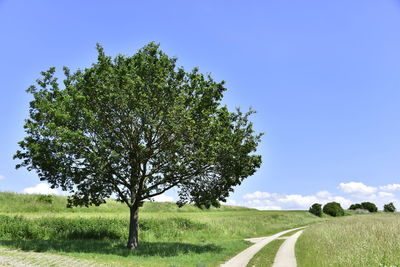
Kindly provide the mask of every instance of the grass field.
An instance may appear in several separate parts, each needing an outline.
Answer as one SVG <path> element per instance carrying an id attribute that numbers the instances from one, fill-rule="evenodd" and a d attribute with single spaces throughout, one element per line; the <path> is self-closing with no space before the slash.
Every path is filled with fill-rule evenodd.
<path id="1" fill-rule="evenodd" d="M 296 256 L 298 260 L 298 266 L 302 267 L 325 266 L 345 266 L 349 267 L 370 266 L 375 266 L 379 267 L 388 266 L 400 266 L 400 217 L 399 213 L 391 214 L 377 213 L 379 214 L 358 215 L 343 217 L 332 220 L 307 228 L 300 237 L 296 245 Z"/>
<path id="2" fill-rule="evenodd" d="M 100 207 L 65 209 L 66 197 L 56 197 L 52 204 L 43 202 L 39 196 L 8 193 L 0 193 L 0 246 L 33 251 L 61 254 L 117 266 L 216 266 L 233 256 L 250 245 L 244 238 L 264 236 L 287 229 L 317 222 L 324 220 L 314 216 L 305 211 L 261 211 L 238 207 L 223 206 L 219 209 L 202 210 L 190 205 L 179 210 L 174 203 L 146 203 L 140 212 L 139 221 L 140 231 L 139 235 L 141 243 L 139 249 L 131 251 L 124 248 L 128 232 L 128 208 L 121 204 L 111 201 Z"/>

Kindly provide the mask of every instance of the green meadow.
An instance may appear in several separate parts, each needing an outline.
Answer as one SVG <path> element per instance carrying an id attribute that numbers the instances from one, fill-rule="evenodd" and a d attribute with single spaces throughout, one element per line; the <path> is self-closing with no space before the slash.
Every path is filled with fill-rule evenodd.
<path id="1" fill-rule="evenodd" d="M 385 266 L 400 266 L 400 215 L 397 213 L 384 213 L 380 212 L 376 214 L 356 215 L 336 218 L 320 224 L 317 224 L 307 228 L 300 237 L 296 245 L 296 258 L 300 267 L 327 266 L 345 266 L 349 267 L 370 266 L 384 267 Z"/>
<path id="2" fill-rule="evenodd" d="M 300 237 L 296 245 L 296 258 L 300 267 L 324 266 L 400 266 L 400 216 L 396 213 L 356 214 L 350 211 L 345 211 L 347 216 L 335 218 L 324 215 L 321 219 L 305 211 L 261 211 L 242 207 L 226 206 L 219 208 L 202 209 L 189 205 L 179 208 L 173 203 L 145 202 L 140 212 L 139 226 L 140 247 L 132 251 L 125 248 L 128 231 L 129 210 L 122 204 L 109 199 L 106 204 L 96 207 L 66 209 L 66 197 L 47 198 L 39 195 L 27 195 L 2 192 L 0 196 L 0 247 L 68 256 L 110 266 L 217 266 L 251 245 L 245 238 L 266 236 L 284 230 L 306 225 L 310 225 Z M 268 244 L 249 262 L 248 266 L 272 266 L 275 255 L 284 240 L 278 239 Z M 293 231 L 283 236 L 289 236 L 297 231 Z"/>
<path id="3" fill-rule="evenodd" d="M 252 244 L 243 240 L 244 238 L 266 236 L 287 229 L 319 222 L 326 220 L 310 214 L 306 211 L 261 211 L 239 207 L 225 206 L 203 210 L 190 205 L 179 208 L 173 203 L 166 203 L 146 202 L 141 209 L 139 217 L 139 228 L 140 248 L 130 251 L 125 248 L 128 231 L 128 224 L 129 212 L 125 205 L 110 200 L 105 204 L 98 207 L 66 209 L 66 197 L 55 197 L 50 204 L 45 198 L 35 195 L 25 195 L 10 193 L 0 193 L 0 246 L 29 251 L 52 253 L 71 256 L 76 258 L 90 260 L 108 265 L 121 266 L 217 266 Z"/>

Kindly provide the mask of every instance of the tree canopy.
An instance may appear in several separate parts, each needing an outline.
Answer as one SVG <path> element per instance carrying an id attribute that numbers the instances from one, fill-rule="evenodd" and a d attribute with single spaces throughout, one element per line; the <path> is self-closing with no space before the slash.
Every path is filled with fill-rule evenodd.
<path id="1" fill-rule="evenodd" d="M 160 50 L 159 45 L 151 42 L 132 56 L 119 55 L 115 57 L 106 56 L 102 47 L 97 44 L 98 60 L 90 67 L 72 72 L 65 66 L 63 83 L 59 84 L 53 68 L 41 73 L 42 77 L 37 80 L 37 84 L 26 90 L 34 96 L 30 103 L 29 116 L 25 124 L 26 137 L 19 143 L 21 148 L 14 157 L 22 160 L 16 167 L 26 167 L 37 172 L 40 179 L 48 182 L 53 188 L 58 187 L 71 193 L 68 202 L 70 206 L 85 205 L 100 205 L 112 196 L 127 204 L 137 219 L 137 211 L 143 201 L 161 194 L 174 187 L 178 188 L 179 199 L 178 204 L 192 203 L 203 207 L 218 206 L 220 201 L 225 201 L 235 186 L 254 173 L 261 163 L 261 156 L 254 154 L 262 136 L 255 132 L 249 118 L 253 111 L 244 113 L 237 109 L 234 113 L 221 103 L 225 89 L 224 82 L 217 82 L 209 75 L 204 75 L 196 68 L 189 72 L 176 65 L 177 59 L 170 57 Z"/>

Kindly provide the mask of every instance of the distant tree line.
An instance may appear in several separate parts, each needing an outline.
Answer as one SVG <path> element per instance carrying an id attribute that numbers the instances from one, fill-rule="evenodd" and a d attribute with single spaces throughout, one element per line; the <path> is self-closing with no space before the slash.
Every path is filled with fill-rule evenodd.
<path id="1" fill-rule="evenodd" d="M 344 210 L 341 206 L 340 203 L 334 202 L 329 202 L 322 207 L 322 205 L 323 204 L 315 203 L 309 208 L 309 212 L 317 216 L 322 217 L 323 213 L 335 217 L 346 215 Z M 364 211 L 373 213 L 378 211 L 377 207 L 374 203 L 370 202 L 363 202 L 361 203 L 357 203 L 350 205 L 349 210 L 362 210 Z M 397 210 L 392 202 L 391 203 L 385 204 L 383 208 L 384 212 L 394 212 Z"/>

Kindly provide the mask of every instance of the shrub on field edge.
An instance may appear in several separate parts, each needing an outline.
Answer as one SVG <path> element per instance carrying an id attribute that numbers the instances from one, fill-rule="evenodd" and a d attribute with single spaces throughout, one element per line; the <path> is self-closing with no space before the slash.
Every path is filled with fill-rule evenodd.
<path id="1" fill-rule="evenodd" d="M 320 217 L 322 216 L 322 209 L 321 207 L 322 205 L 318 203 L 314 203 L 309 209 L 309 211 L 310 213 Z"/>
<path id="2" fill-rule="evenodd" d="M 323 208 L 323 211 L 324 213 L 334 217 L 342 216 L 344 215 L 344 211 L 340 204 L 336 202 L 330 202 L 326 204 L 325 204 Z"/>
<path id="3" fill-rule="evenodd" d="M 38 195 L 37 200 L 42 203 L 51 204 L 53 204 L 55 197 L 54 195 Z"/>
<path id="4" fill-rule="evenodd" d="M 384 207 L 384 211 L 387 212 L 395 212 L 396 210 L 396 209 L 393 203 L 392 202 L 388 204 L 385 204 Z"/>
<path id="5" fill-rule="evenodd" d="M 368 210 L 370 212 L 376 212 L 378 211 L 377 207 L 374 203 L 368 202 L 362 202 L 361 204 L 363 209 Z"/>
<path id="6" fill-rule="evenodd" d="M 356 203 L 351 205 L 350 204 L 349 210 L 352 210 L 363 209 L 362 205 L 358 203 Z"/>

